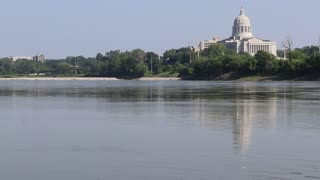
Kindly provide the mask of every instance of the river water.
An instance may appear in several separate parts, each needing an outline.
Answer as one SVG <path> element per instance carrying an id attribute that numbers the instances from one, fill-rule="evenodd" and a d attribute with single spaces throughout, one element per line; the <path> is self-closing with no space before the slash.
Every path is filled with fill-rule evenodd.
<path id="1" fill-rule="evenodd" d="M 285 180 L 290 179 L 320 179 L 320 83 L 316 82 L 237 82 L 141 81 L 0 81 L 0 180 L 142 180 L 166 180 L 259 179 Z"/>

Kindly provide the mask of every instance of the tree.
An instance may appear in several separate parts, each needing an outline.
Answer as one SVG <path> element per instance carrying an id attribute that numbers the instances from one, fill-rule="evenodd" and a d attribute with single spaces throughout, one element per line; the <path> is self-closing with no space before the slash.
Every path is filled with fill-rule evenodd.
<path id="1" fill-rule="evenodd" d="M 105 58 L 108 62 L 109 61 L 117 57 L 121 54 L 121 51 L 119 50 L 113 50 L 115 51 L 110 51 L 105 54 Z"/>
<path id="2" fill-rule="evenodd" d="M 295 50 L 290 52 L 289 53 L 290 60 L 295 59 L 299 59 L 303 60 L 306 59 L 306 55 L 302 52 L 304 51 L 299 50 Z"/>
<path id="3" fill-rule="evenodd" d="M 286 65 L 285 64 L 286 68 L 286 72 L 290 74 L 295 76 L 301 74 L 303 74 L 305 72 L 306 68 L 306 64 L 305 59 L 293 59 L 289 61 L 285 61 Z"/>
<path id="4" fill-rule="evenodd" d="M 107 73 L 110 73 L 108 69 L 108 65 L 110 65 L 106 62 L 99 61 L 97 64 L 97 71 L 99 76 L 106 77 L 110 74 Z"/>
<path id="5" fill-rule="evenodd" d="M 313 55 L 312 55 L 308 58 L 307 58 L 306 62 L 307 68 L 310 72 L 320 74 L 320 54 L 315 54 Z"/>
<path id="6" fill-rule="evenodd" d="M 81 75 L 82 74 L 93 76 L 97 73 L 97 60 L 94 58 L 83 58 L 85 59 L 78 60 L 78 66 L 77 70 L 78 69 Z M 100 62 L 99 60 L 98 62 Z"/>
<path id="7" fill-rule="evenodd" d="M 224 72 L 228 72 L 232 71 L 234 72 L 239 70 L 241 65 L 240 66 L 240 62 L 239 55 L 228 55 L 224 56 L 222 60 L 223 66 L 223 68 Z"/>
<path id="8" fill-rule="evenodd" d="M 309 56 L 316 54 L 320 53 L 319 52 L 319 46 L 306 46 L 302 48 L 297 48 L 296 51 L 299 51 L 303 53 L 304 55 Z"/>
<path id="9" fill-rule="evenodd" d="M 18 74 L 22 74 L 26 75 L 35 73 L 36 71 L 36 62 L 32 61 L 24 60 L 19 60 L 14 63 L 15 71 Z"/>
<path id="10" fill-rule="evenodd" d="M 133 74 L 132 72 L 133 77 L 143 77 L 144 75 L 148 70 L 147 66 L 144 64 L 137 64 L 134 68 Z"/>
<path id="11" fill-rule="evenodd" d="M 5 69 L 3 68 L 5 67 L 0 66 L 0 75 L 6 75 L 7 73 Z"/>
<path id="12" fill-rule="evenodd" d="M 57 74 L 67 75 L 69 74 L 73 74 L 74 72 L 74 67 L 71 65 L 65 62 L 60 62 L 57 66 L 56 70 Z"/>
<path id="13" fill-rule="evenodd" d="M 147 52 L 146 55 L 146 60 L 145 64 L 146 63 L 149 70 L 151 72 L 152 69 L 152 73 L 161 73 L 161 61 L 159 55 L 155 54 L 157 53 L 151 52 Z"/>
<path id="14" fill-rule="evenodd" d="M 100 53 L 99 52 L 96 56 L 96 60 L 99 61 L 103 61 L 104 60 L 104 56 Z"/>
<path id="15" fill-rule="evenodd" d="M 13 67 L 14 69 L 13 64 L 13 63 L 12 59 L 6 58 L 0 60 L 0 66 L 4 69 L 3 73 L 4 72 L 7 74 L 12 74 L 13 72 Z"/>
<path id="16" fill-rule="evenodd" d="M 285 51 L 283 50 L 277 50 L 277 56 L 280 57 L 285 57 Z"/>
<path id="17" fill-rule="evenodd" d="M 209 73 L 208 66 L 208 62 L 210 62 L 206 59 L 202 57 L 199 60 L 195 61 L 191 64 L 193 75 L 193 76 L 198 78 L 202 78 L 208 75 Z"/>
<path id="18" fill-rule="evenodd" d="M 191 77 L 193 74 L 193 69 L 188 66 L 184 66 L 186 67 L 181 68 L 179 72 L 179 77 Z"/>
<path id="19" fill-rule="evenodd" d="M 223 56 L 226 52 L 227 50 L 224 44 L 218 43 L 211 45 L 210 47 L 204 50 L 201 54 L 204 56 L 210 57 L 213 58 L 211 57 Z"/>
<path id="20" fill-rule="evenodd" d="M 250 72 L 248 73 L 254 72 L 256 71 L 257 63 L 256 59 L 252 57 L 249 57 L 245 63 L 247 64 L 244 66 L 248 69 L 245 69 L 245 72 Z"/>
<path id="21" fill-rule="evenodd" d="M 291 50 L 292 52 L 293 46 L 293 41 L 291 37 L 292 36 L 287 36 L 283 42 L 283 47 L 285 51 L 284 54 L 286 58 L 288 54 L 289 61 L 291 59 L 290 54 Z"/>
<path id="22" fill-rule="evenodd" d="M 164 53 L 164 59 L 166 64 L 174 65 L 175 64 L 187 64 L 191 63 L 193 59 L 196 59 L 196 54 L 189 48 L 182 48 L 178 49 L 173 49 L 169 50 Z"/>
<path id="23" fill-rule="evenodd" d="M 131 58 L 137 63 L 141 64 L 144 63 L 144 62 L 146 58 L 146 53 L 141 49 L 136 49 L 130 52 L 132 53 L 129 53 L 130 55 L 129 54 L 130 58 Z"/>
<path id="24" fill-rule="evenodd" d="M 119 69 L 120 69 L 121 61 L 120 54 L 118 54 L 114 55 L 111 59 L 109 63 L 108 61 L 108 69 L 106 73 L 107 75 L 116 77 L 120 75 L 121 73 Z"/>
<path id="25" fill-rule="evenodd" d="M 277 71 L 278 67 L 277 61 L 274 55 L 264 51 L 258 51 L 255 56 L 254 56 L 257 62 L 257 71 L 263 74 L 269 74 Z"/>

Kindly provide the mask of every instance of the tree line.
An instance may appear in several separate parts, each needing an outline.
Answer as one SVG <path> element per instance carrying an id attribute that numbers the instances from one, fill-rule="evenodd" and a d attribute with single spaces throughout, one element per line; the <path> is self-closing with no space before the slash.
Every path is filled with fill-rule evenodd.
<path id="1" fill-rule="evenodd" d="M 307 77 L 312 79 L 317 78 L 320 74 L 320 57 L 319 48 L 315 46 L 309 46 L 288 51 L 278 51 L 278 56 L 283 58 L 286 53 L 286 59 L 277 57 L 264 51 L 259 51 L 254 57 L 246 53 L 242 53 L 238 54 L 226 49 L 224 45 L 220 44 L 215 44 L 202 52 L 198 59 L 198 60 L 193 61 L 184 68 L 180 73 L 180 75 L 194 79 L 212 79 L 228 73 L 236 73 L 238 77 L 253 75 L 273 76 L 285 79 L 292 79 L 302 77 Z"/>
<path id="2" fill-rule="evenodd" d="M 6 58 L 0 59 L 0 76 L 22 76 L 38 74 L 49 76 L 76 76 L 99 77 L 136 78 L 146 76 L 179 76 L 186 79 L 201 79 L 208 80 L 218 78 L 226 74 L 235 74 L 239 77 L 252 75 L 275 76 L 294 78 L 305 76 L 316 78 L 320 75 L 320 57 L 319 48 L 315 46 L 309 46 L 288 51 L 289 52 L 278 51 L 278 56 L 282 57 L 286 54 L 287 59 L 278 58 L 271 54 L 260 50 L 254 57 L 246 53 L 237 53 L 228 49 L 222 44 L 217 43 L 213 45 L 201 52 L 197 53 L 188 48 L 172 49 L 167 51 L 161 56 L 153 52 L 146 52 L 141 49 L 134 49 L 136 50 L 122 52 L 118 50 L 105 53 L 106 54 L 99 53 L 94 57 L 86 58 L 82 56 L 74 57 L 68 57 L 64 59 L 56 60 L 48 60 L 44 63 L 25 60 L 20 60 L 13 62 L 12 59 Z"/>

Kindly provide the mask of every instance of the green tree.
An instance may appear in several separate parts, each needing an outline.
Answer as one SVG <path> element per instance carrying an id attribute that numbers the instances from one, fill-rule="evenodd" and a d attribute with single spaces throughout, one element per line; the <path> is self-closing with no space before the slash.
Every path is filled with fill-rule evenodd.
<path id="1" fill-rule="evenodd" d="M 0 75 L 6 75 L 7 73 L 5 69 L 3 68 L 5 67 L 0 66 Z"/>
<path id="2" fill-rule="evenodd" d="M 111 74 L 108 73 L 110 73 L 108 65 L 110 64 L 106 62 L 99 61 L 98 63 L 97 61 L 97 71 L 99 76 L 103 77 L 107 77 Z"/>
<path id="3" fill-rule="evenodd" d="M 196 59 L 196 53 L 194 52 L 189 48 L 181 48 L 179 49 L 172 49 L 165 52 L 163 57 L 165 61 L 165 64 L 173 65 L 176 64 L 188 64 L 192 62 L 192 61 Z"/>
<path id="4" fill-rule="evenodd" d="M 22 74 L 26 75 L 35 73 L 36 71 L 36 62 L 32 61 L 24 60 L 19 60 L 14 63 L 15 71 L 18 74 Z"/>
<path id="5" fill-rule="evenodd" d="M 104 61 L 104 56 L 100 53 L 99 52 L 96 56 L 96 60 L 99 61 Z"/>
<path id="6" fill-rule="evenodd" d="M 319 46 L 306 46 L 302 48 L 298 48 L 295 50 L 299 51 L 303 52 L 302 53 L 308 57 L 316 54 L 319 54 Z"/>
<path id="7" fill-rule="evenodd" d="M 144 64 L 137 64 L 134 68 L 133 75 L 132 73 L 133 77 L 143 77 L 144 75 L 148 70 L 147 66 Z"/>
<path id="8" fill-rule="evenodd" d="M 305 56 L 307 55 L 302 52 L 304 51 L 298 50 L 296 50 L 289 52 L 289 56 L 292 58 L 288 60 L 295 59 L 300 59 L 305 60 L 307 56 Z"/>
<path id="9" fill-rule="evenodd" d="M 0 60 L 0 66 L 4 69 L 3 73 L 4 72 L 7 74 L 12 74 L 13 72 L 13 70 L 14 68 L 12 59 L 6 58 Z"/>
<path id="10" fill-rule="evenodd" d="M 200 79 L 205 77 L 209 75 L 209 68 L 208 70 L 209 61 L 205 58 L 202 57 L 198 60 L 193 62 L 191 66 L 192 68 L 193 76 L 196 78 L 200 78 Z"/>
<path id="11" fill-rule="evenodd" d="M 257 72 L 264 74 L 270 74 L 276 72 L 278 68 L 278 65 L 276 61 L 277 61 L 274 55 L 271 54 L 264 51 L 258 51 L 255 56 L 255 58 L 257 62 Z"/>
<path id="12" fill-rule="evenodd" d="M 293 59 L 289 61 L 285 61 L 286 72 L 290 74 L 291 75 L 295 75 L 293 76 L 299 75 L 304 73 L 306 69 L 306 61 L 303 59 Z"/>
<path id="13" fill-rule="evenodd" d="M 320 74 L 320 54 L 315 54 L 311 55 L 308 59 L 307 57 L 306 64 L 307 68 L 309 72 Z"/>
<path id="14" fill-rule="evenodd" d="M 56 70 L 56 74 L 65 75 L 69 75 L 74 74 L 74 67 L 71 65 L 65 62 L 60 62 L 57 66 Z"/>
<path id="15" fill-rule="evenodd" d="M 155 54 L 157 53 L 151 52 L 147 52 L 146 55 L 146 62 L 145 62 L 150 72 L 151 72 L 151 69 L 153 73 L 158 74 L 156 73 L 161 73 L 162 71 L 161 61 L 159 55 Z"/>
<path id="16" fill-rule="evenodd" d="M 218 43 L 211 45 L 210 47 L 204 50 L 201 54 L 201 55 L 212 58 L 213 57 L 220 57 L 224 55 L 227 51 L 227 50 L 224 44 Z"/>
<path id="17" fill-rule="evenodd" d="M 129 53 L 131 55 L 129 55 L 131 59 L 135 61 L 135 63 L 142 64 L 145 62 L 146 57 L 146 53 L 141 49 L 136 49 L 134 50 Z"/>
<path id="18" fill-rule="evenodd" d="M 256 71 L 257 63 L 256 59 L 253 57 L 248 57 L 246 62 L 245 63 L 245 67 L 244 72 L 246 72 L 251 73 Z"/>

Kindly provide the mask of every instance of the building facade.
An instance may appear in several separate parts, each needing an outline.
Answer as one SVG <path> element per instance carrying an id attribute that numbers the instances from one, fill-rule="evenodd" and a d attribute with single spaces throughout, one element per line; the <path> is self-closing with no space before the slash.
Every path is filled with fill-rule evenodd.
<path id="1" fill-rule="evenodd" d="M 40 62 L 45 62 L 45 56 L 42 54 L 38 55 L 37 55 L 33 57 L 33 61 Z"/>
<path id="2" fill-rule="evenodd" d="M 37 55 L 32 57 L 28 56 L 13 56 L 7 57 L 10 59 L 14 62 L 20 60 L 36 61 L 37 62 L 45 62 L 45 60 L 46 60 L 44 55 L 40 54 L 42 55 Z"/>
<path id="3" fill-rule="evenodd" d="M 199 49 L 202 50 L 209 48 L 210 46 L 219 42 L 221 40 L 218 38 L 212 38 L 214 39 L 210 40 L 201 41 L 199 45 Z"/>
<path id="4" fill-rule="evenodd" d="M 32 57 L 22 56 L 12 56 L 8 57 L 10 59 L 14 62 L 20 60 L 32 60 Z"/>
<path id="5" fill-rule="evenodd" d="M 243 9 L 240 10 L 240 14 L 234 21 L 234 23 L 232 29 L 232 36 L 229 38 L 225 39 L 221 41 L 217 41 L 216 38 L 212 40 L 200 42 L 199 46 L 197 49 L 201 51 L 207 48 L 216 43 L 221 43 L 225 44 L 227 48 L 235 51 L 239 53 L 243 52 L 248 53 L 251 55 L 255 55 L 258 51 L 264 51 L 272 54 L 276 56 L 277 56 L 277 43 L 255 37 L 254 36 L 252 32 L 252 28 L 250 20 L 245 14 Z"/>

